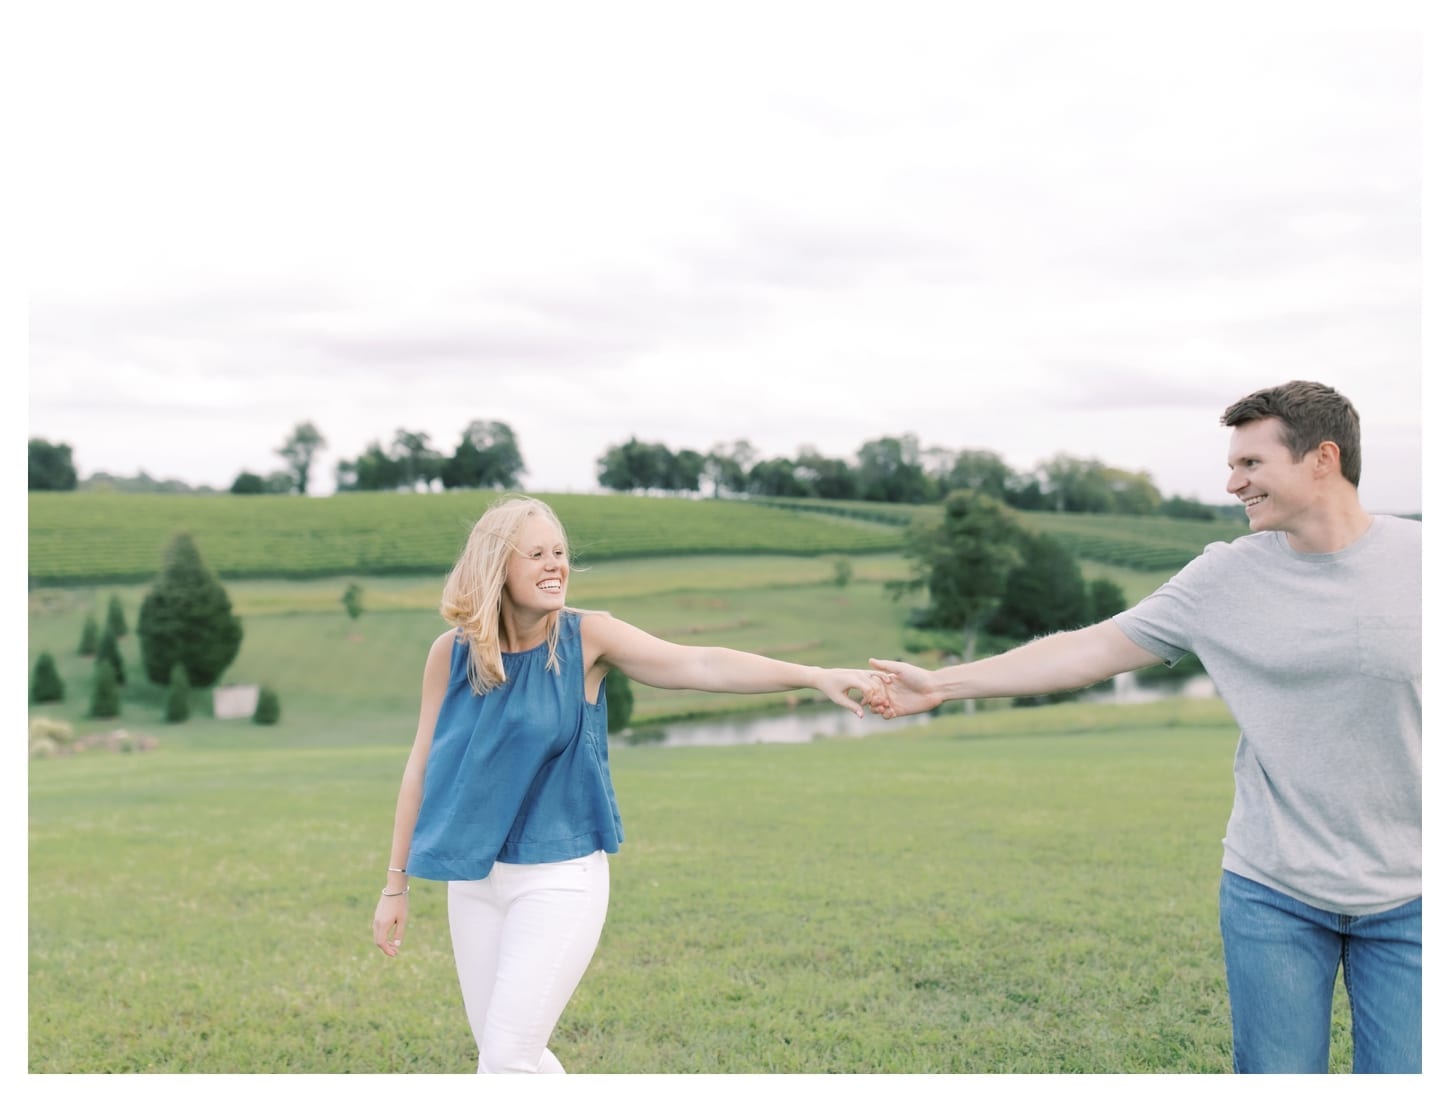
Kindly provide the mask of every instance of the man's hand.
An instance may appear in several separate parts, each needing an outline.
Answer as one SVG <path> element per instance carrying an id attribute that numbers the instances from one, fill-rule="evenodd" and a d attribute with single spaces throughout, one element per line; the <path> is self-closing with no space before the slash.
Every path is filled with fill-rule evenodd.
<path id="1" fill-rule="evenodd" d="M 945 699 L 942 693 L 933 687 L 931 672 L 906 662 L 871 658 L 870 666 L 890 676 L 868 702 L 875 713 L 887 719 L 929 711 L 940 705 Z"/>

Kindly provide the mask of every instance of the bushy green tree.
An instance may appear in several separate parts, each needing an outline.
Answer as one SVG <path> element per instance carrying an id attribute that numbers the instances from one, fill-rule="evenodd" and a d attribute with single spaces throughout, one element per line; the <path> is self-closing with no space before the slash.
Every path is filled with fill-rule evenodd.
<path id="1" fill-rule="evenodd" d="M 279 722 L 281 713 L 279 696 L 273 689 L 263 686 L 259 691 L 257 705 L 253 715 L 253 722 L 262 725 L 273 725 Z"/>
<path id="2" fill-rule="evenodd" d="M 1006 499 L 1009 484 L 1013 477 L 1013 470 L 997 452 L 984 449 L 967 449 L 957 452 L 944 479 L 946 490 L 968 489 L 981 491 L 999 499 Z"/>
<path id="3" fill-rule="evenodd" d="M 632 716 L 634 697 L 628 677 L 617 669 L 611 668 L 606 675 L 604 683 L 608 721 L 607 732 L 614 733 L 627 727 Z"/>
<path id="4" fill-rule="evenodd" d="M 31 700 L 35 703 L 44 703 L 61 701 L 64 697 L 64 684 L 59 674 L 52 655 L 48 652 L 41 652 L 37 659 L 33 672 L 31 686 Z"/>
<path id="5" fill-rule="evenodd" d="M 363 590 L 361 586 L 355 582 L 349 584 L 344 591 L 341 600 L 349 618 L 356 620 L 364 611 L 362 602 Z"/>
<path id="6" fill-rule="evenodd" d="M 908 433 L 898 437 L 884 437 L 864 443 L 857 451 L 857 473 L 861 495 L 865 500 L 904 503 L 919 503 L 931 499 L 933 487 L 921 463 L 921 451 L 918 437 Z"/>
<path id="7" fill-rule="evenodd" d="M 1024 533 L 1021 542 L 1021 560 L 1009 575 L 1001 601 L 987 625 L 989 632 L 1024 640 L 1041 635 L 1084 626 L 1091 621 L 1085 584 L 1076 559 L 1062 543 L 1045 534 Z"/>
<path id="8" fill-rule="evenodd" d="M 773 497 L 809 497 L 809 491 L 805 483 L 798 477 L 796 463 L 781 456 L 771 459 L 763 460 L 752 467 L 748 475 L 747 486 L 750 493 Z"/>
<path id="9" fill-rule="evenodd" d="M 29 441 L 28 489 L 32 491 L 73 491 L 77 484 L 77 475 L 72 456 L 72 448 L 67 444 L 55 444 L 33 436 Z"/>
<path id="10" fill-rule="evenodd" d="M 99 626 L 94 613 L 87 613 L 78 647 L 78 653 L 84 656 L 92 656 L 96 654 L 99 638 Z"/>
<path id="11" fill-rule="evenodd" d="M 802 447 L 797 454 L 794 473 L 806 492 L 806 496 L 837 500 L 853 500 L 861 496 L 857 475 L 847 462 L 841 459 L 823 456 L 812 447 Z"/>
<path id="12" fill-rule="evenodd" d="M 340 460 L 335 468 L 338 492 L 392 490 L 402 484 L 403 469 L 400 461 L 388 455 L 378 441 L 373 441 L 356 460 Z"/>
<path id="13" fill-rule="evenodd" d="M 136 625 L 146 674 L 151 683 L 166 686 L 176 663 L 184 665 L 190 684 L 197 687 L 213 686 L 239 652 L 243 634 L 241 620 L 233 614 L 228 593 L 205 563 L 189 534 L 177 533 L 165 553 L 162 571 L 143 600 Z"/>
<path id="14" fill-rule="evenodd" d="M 106 628 L 114 635 L 117 640 L 124 638 L 128 634 L 129 630 L 122 604 L 118 595 L 113 594 L 109 600 L 107 612 Z"/>
<path id="15" fill-rule="evenodd" d="M 97 665 L 106 664 L 110 665 L 113 669 L 118 685 L 124 685 L 126 681 L 126 675 L 124 663 L 116 637 L 109 627 L 103 629 L 97 644 L 95 660 Z"/>
<path id="16" fill-rule="evenodd" d="M 401 475 L 400 485 L 408 490 L 427 489 L 441 474 L 445 461 L 442 454 L 431 448 L 429 433 L 409 430 L 398 428 L 391 451 L 398 462 Z"/>
<path id="17" fill-rule="evenodd" d="M 939 521 L 914 522 L 906 542 L 906 554 L 912 568 L 908 581 L 888 583 L 888 590 L 898 597 L 923 588 L 928 594 L 929 604 L 916 619 L 916 627 L 952 629 L 961 633 L 963 662 L 974 659 L 978 633 L 998 607 L 1013 569 L 1021 562 L 1021 527 L 1002 503 L 981 491 L 955 491 L 945 499 Z"/>
<path id="18" fill-rule="evenodd" d="M 1088 584 L 1087 589 L 1088 614 L 1090 622 L 1098 622 L 1125 610 L 1128 606 L 1126 595 L 1118 584 L 1106 578 L 1097 578 Z"/>
<path id="19" fill-rule="evenodd" d="M 665 444 L 644 442 L 632 436 L 626 443 L 611 446 L 596 462 L 596 477 L 600 486 L 619 491 L 667 487 L 672 480 L 671 471 L 674 455 Z"/>
<path id="20" fill-rule="evenodd" d="M 258 495 L 266 493 L 266 484 L 261 476 L 253 472 L 247 471 L 241 471 L 234 480 L 228 492 L 235 495 Z"/>
<path id="21" fill-rule="evenodd" d="M 326 448 L 326 440 L 311 421 L 297 424 L 282 446 L 275 450 L 285 461 L 294 478 L 297 493 L 306 496 L 312 463 L 317 452 Z"/>
<path id="22" fill-rule="evenodd" d="M 186 722 L 190 715 L 191 699 L 190 700 L 191 687 L 184 665 L 178 662 L 173 668 L 165 705 L 165 720 L 170 723 Z"/>
<path id="23" fill-rule="evenodd" d="M 93 718 L 111 718 L 119 715 L 121 708 L 119 685 L 116 678 L 115 669 L 109 662 L 98 662 L 95 667 L 96 671 L 89 713 Z"/>
<path id="24" fill-rule="evenodd" d="M 747 489 L 748 473 L 757 461 L 757 450 L 745 439 L 737 439 L 733 444 L 717 443 L 706 456 L 702 475 L 712 483 L 713 496 L 717 498 L 724 492 L 740 493 Z"/>
<path id="25" fill-rule="evenodd" d="M 1158 508 L 1158 512 L 1165 516 L 1189 519 L 1214 520 L 1216 515 L 1213 509 L 1195 499 L 1175 495 L 1164 500 Z"/>

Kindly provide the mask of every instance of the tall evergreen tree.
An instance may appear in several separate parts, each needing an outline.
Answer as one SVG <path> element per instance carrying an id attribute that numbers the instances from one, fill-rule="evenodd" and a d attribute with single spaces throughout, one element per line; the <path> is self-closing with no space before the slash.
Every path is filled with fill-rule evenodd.
<path id="1" fill-rule="evenodd" d="M 64 684 L 60 677 L 52 655 L 48 652 L 41 652 L 37 659 L 33 672 L 31 687 L 31 700 L 35 703 L 57 702 L 64 699 Z"/>
<path id="2" fill-rule="evenodd" d="M 108 605 L 106 627 L 118 640 L 125 637 L 130 631 L 125 617 L 124 610 L 118 595 L 113 594 L 110 598 Z"/>
<path id="3" fill-rule="evenodd" d="M 115 673 L 115 667 L 108 662 L 97 662 L 96 673 L 89 714 L 92 718 L 111 718 L 120 714 L 121 705 L 119 688 Z"/>
<path id="4" fill-rule="evenodd" d="M 123 660 L 117 639 L 108 626 L 101 633 L 96 650 L 96 664 L 111 664 L 118 685 L 124 685 L 126 681 L 126 674 Z"/>
<path id="5" fill-rule="evenodd" d="M 94 613 L 87 613 L 78 647 L 78 654 L 85 656 L 92 656 L 96 654 L 99 638 L 99 626 Z"/>
<path id="6" fill-rule="evenodd" d="M 234 615 L 226 590 L 204 562 L 189 534 L 178 533 L 166 550 L 162 571 L 143 600 L 138 617 L 137 628 L 146 675 L 153 684 L 168 685 L 173 667 L 181 662 L 193 687 L 213 686 L 238 653 L 243 634 L 241 620 Z"/>

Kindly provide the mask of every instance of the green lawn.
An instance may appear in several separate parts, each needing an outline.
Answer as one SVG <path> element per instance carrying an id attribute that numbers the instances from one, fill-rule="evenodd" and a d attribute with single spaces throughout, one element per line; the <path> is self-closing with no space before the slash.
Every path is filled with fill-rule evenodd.
<path id="1" fill-rule="evenodd" d="M 554 1040 L 572 1072 L 1220 1072 L 1229 1069 L 1229 1036 L 1215 913 L 1220 838 L 1229 809 L 1234 728 L 1217 701 L 999 709 L 814 744 L 687 749 L 618 745 L 611 752 L 628 841 L 613 861 L 612 910 L 599 951 Z M 472 1072 L 475 1060 L 452 972 L 441 885 L 417 882 L 405 955 L 385 961 L 369 940 L 400 771 L 414 727 L 423 649 L 437 631 L 437 578 L 360 578 L 367 612 L 353 622 L 341 610 L 346 579 L 229 583 L 247 635 L 229 679 L 277 685 L 284 716 L 275 728 L 209 718 L 201 691 L 196 718 L 175 727 L 160 722 L 161 689 L 142 685 L 134 638 L 124 644 L 133 677 L 119 721 L 84 720 L 89 661 L 73 654 L 85 612 L 119 591 L 133 626 L 140 587 L 31 591 L 28 658 L 52 649 L 71 693 L 65 703 L 31 709 L 93 731 L 119 726 L 160 739 L 153 752 L 93 752 L 29 763 L 28 1066 L 31 1072 Z M 836 586 L 831 556 L 702 557 L 611 562 L 575 575 L 571 597 L 682 641 L 755 646 L 808 661 L 856 662 L 900 643 L 906 609 L 885 599 L 881 583 L 904 569 L 895 556 L 854 557 L 850 584 Z M 677 711 L 701 701 L 637 688 L 640 710 Z M 1336 1016 L 1335 1070 L 1348 1064 L 1342 1000 Z M 759 700 L 716 697 L 715 706 Z"/>
<path id="2" fill-rule="evenodd" d="M 1075 705 L 955 717 L 870 738 L 699 750 L 617 747 L 613 763 L 628 839 L 614 860 L 612 913 L 596 958 L 556 1035 L 555 1050 L 574 1072 L 1079 1072 L 1228 1070 L 1228 1032 L 1215 920 L 1218 844 L 1229 800 L 1233 730 L 1216 703 L 1126 707 Z M 35 1071 L 311 1072 L 472 1071 L 474 1056 L 452 974 L 441 885 L 417 881 L 405 955 L 390 963 L 370 945 L 369 932 L 403 747 L 336 747 L 320 749 L 179 748 L 32 762 L 30 810 L 30 1070 Z"/>

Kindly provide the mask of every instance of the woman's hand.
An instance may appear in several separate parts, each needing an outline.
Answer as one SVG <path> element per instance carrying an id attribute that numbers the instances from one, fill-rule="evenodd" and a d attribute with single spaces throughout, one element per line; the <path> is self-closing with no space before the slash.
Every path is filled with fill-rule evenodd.
<path id="1" fill-rule="evenodd" d="M 408 897 L 405 892 L 397 895 L 380 897 L 373 919 L 373 941 L 386 956 L 395 957 L 401 947 L 408 914 Z"/>
<path id="2" fill-rule="evenodd" d="M 817 688 L 834 702 L 852 712 L 858 717 L 864 716 L 864 709 L 850 694 L 854 692 L 859 693 L 861 702 L 874 708 L 884 691 L 883 684 L 888 678 L 886 674 L 863 670 L 835 668 L 822 670 Z"/>

